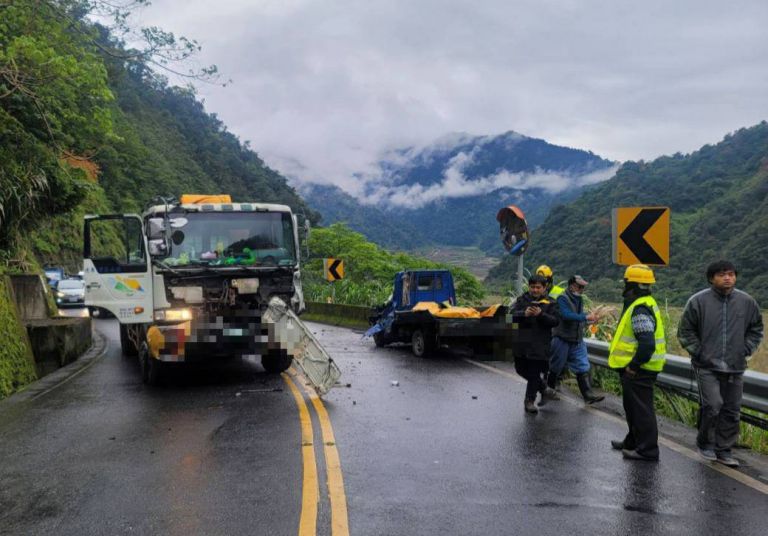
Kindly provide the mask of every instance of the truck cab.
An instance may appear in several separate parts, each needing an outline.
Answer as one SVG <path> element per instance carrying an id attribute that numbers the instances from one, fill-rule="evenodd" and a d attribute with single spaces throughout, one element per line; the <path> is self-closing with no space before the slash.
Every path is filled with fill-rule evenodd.
<path id="1" fill-rule="evenodd" d="M 456 305 L 456 295 L 452 276 L 449 270 L 413 270 L 401 272 L 395 275 L 392 298 L 389 302 L 394 310 L 409 310 L 417 303 L 422 302 L 431 302 L 442 303 L 447 302 L 452 305 Z"/>
<path id="2" fill-rule="evenodd" d="M 141 214 L 88 215 L 84 223 L 84 273 L 86 306 L 106 309 L 118 318 L 120 325 L 121 346 L 124 354 L 138 356 L 144 382 L 155 383 L 163 364 L 199 361 L 234 356 L 259 355 L 267 372 L 281 372 L 291 365 L 291 356 L 277 340 L 273 329 L 262 318 L 273 300 L 277 299 L 295 315 L 305 309 L 300 270 L 299 225 L 289 206 L 263 203 L 234 203 L 229 196 L 185 195 L 178 201 L 160 200 Z"/>

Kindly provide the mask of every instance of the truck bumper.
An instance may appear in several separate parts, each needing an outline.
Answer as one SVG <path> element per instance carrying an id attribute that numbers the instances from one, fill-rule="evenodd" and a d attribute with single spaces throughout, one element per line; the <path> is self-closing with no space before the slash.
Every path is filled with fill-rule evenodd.
<path id="1" fill-rule="evenodd" d="M 149 328 L 147 333 L 150 355 L 154 358 L 164 362 L 202 362 L 237 357 L 263 355 L 270 345 L 267 326 L 258 321 L 233 325 L 214 320 L 208 322 L 195 320 L 173 325 L 154 325 Z"/>

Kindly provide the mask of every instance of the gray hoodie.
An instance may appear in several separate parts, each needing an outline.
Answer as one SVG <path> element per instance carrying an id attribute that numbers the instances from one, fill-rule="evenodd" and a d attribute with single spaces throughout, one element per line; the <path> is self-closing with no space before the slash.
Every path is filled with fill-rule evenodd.
<path id="1" fill-rule="evenodd" d="M 736 373 L 745 371 L 749 356 L 756 351 L 763 337 L 763 323 L 760 309 L 756 301 L 745 292 L 735 289 L 730 294 L 724 295 L 711 288 L 696 293 L 688 300 L 679 325 L 677 335 L 680 343 L 690 354 L 694 366 L 715 371 Z"/>

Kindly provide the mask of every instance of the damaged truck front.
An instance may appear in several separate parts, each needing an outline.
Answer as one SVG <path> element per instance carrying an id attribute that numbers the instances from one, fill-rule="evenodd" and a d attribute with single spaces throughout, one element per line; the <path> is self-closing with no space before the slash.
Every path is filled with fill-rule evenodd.
<path id="1" fill-rule="evenodd" d="M 116 316 L 120 325 L 120 340 L 123 354 L 137 357 L 145 383 L 157 383 L 164 369 L 175 363 L 190 363 L 236 357 L 259 357 L 266 372 L 280 373 L 296 362 L 321 395 L 340 377 L 339 369 L 297 317 L 305 308 L 301 284 L 298 221 L 290 208 L 284 205 L 253 203 L 233 203 L 228 196 L 208 196 L 186 195 L 179 202 L 162 200 L 140 215 L 122 214 L 86 216 L 84 228 L 84 277 L 86 285 L 86 306 L 106 309 Z"/>

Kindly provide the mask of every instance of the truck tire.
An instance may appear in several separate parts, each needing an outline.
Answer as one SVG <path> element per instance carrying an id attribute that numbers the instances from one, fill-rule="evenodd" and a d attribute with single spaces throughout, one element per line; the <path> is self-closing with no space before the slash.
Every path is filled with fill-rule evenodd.
<path id="1" fill-rule="evenodd" d="M 389 342 L 386 336 L 383 332 L 378 332 L 373 335 L 373 338 L 374 342 L 377 347 L 382 347 L 389 343 Z"/>
<path id="2" fill-rule="evenodd" d="M 416 329 L 413 333 L 411 339 L 412 353 L 417 357 L 427 357 L 433 354 L 437 346 L 434 334 L 433 334 L 428 331 L 420 329 Z"/>
<path id="3" fill-rule="evenodd" d="M 261 363 L 266 372 L 270 374 L 275 374 L 282 373 L 290 367 L 293 357 L 286 351 L 281 349 L 279 350 L 269 350 L 268 353 L 262 356 Z"/>
<path id="4" fill-rule="evenodd" d="M 153 358 L 150 354 L 147 342 L 144 340 L 138 353 L 139 362 L 141 371 L 142 381 L 145 384 L 151 386 L 155 386 L 159 384 L 161 380 L 162 362 Z"/>
<path id="5" fill-rule="evenodd" d="M 127 357 L 136 357 L 138 354 L 138 350 L 135 345 L 131 340 L 129 336 L 128 330 L 129 330 L 128 326 L 124 324 L 119 324 L 120 336 L 120 342 L 123 355 Z"/>

